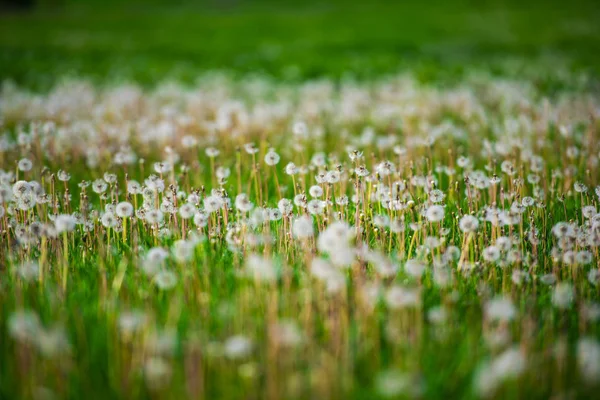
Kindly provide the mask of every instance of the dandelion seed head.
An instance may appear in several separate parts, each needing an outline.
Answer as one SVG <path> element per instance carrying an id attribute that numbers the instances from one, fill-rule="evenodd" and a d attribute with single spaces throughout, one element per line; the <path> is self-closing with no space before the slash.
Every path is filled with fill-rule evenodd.
<path id="1" fill-rule="evenodd" d="M 478 219 L 475 217 L 470 215 L 466 215 L 461 218 L 461 219 L 459 223 L 459 226 L 461 230 L 465 233 L 470 233 L 474 232 L 478 229 L 479 223 Z"/>
<path id="2" fill-rule="evenodd" d="M 266 153 L 266 154 L 264 159 L 266 164 L 270 166 L 273 166 L 278 164 L 280 160 L 280 156 L 272 149 Z"/>
<path id="3" fill-rule="evenodd" d="M 117 204 L 115 208 L 115 213 L 121 218 L 128 218 L 132 216 L 134 211 L 134 208 L 132 204 L 128 202 L 124 201 Z"/>
<path id="4" fill-rule="evenodd" d="M 322 196 L 323 194 L 323 190 L 320 186 L 316 185 L 313 185 L 309 190 L 309 194 L 313 197 L 318 198 Z"/>
<path id="5" fill-rule="evenodd" d="M 517 313 L 515 308 L 512 302 L 509 298 L 505 297 L 497 297 L 485 303 L 485 314 L 488 319 L 495 321 L 510 321 L 514 319 Z"/>
<path id="6" fill-rule="evenodd" d="M 179 214 L 182 219 L 186 220 L 191 218 L 195 215 L 196 211 L 197 211 L 195 206 L 193 204 L 189 203 L 185 203 L 179 207 Z"/>
<path id="7" fill-rule="evenodd" d="M 444 217 L 444 209 L 442 206 L 438 205 L 433 205 L 429 207 L 428 207 L 426 211 L 426 217 L 429 222 L 440 222 Z"/>
<path id="8" fill-rule="evenodd" d="M 409 308 L 416 307 L 420 305 L 421 298 L 420 291 L 416 289 L 398 286 L 394 286 L 387 290 L 385 297 L 386 303 L 391 309 L 396 309 Z"/>
<path id="9" fill-rule="evenodd" d="M 8 319 L 8 329 L 10 336 L 14 339 L 25 343 L 29 342 L 33 343 L 40 332 L 42 328 L 42 326 L 38 316 L 35 312 L 27 310 L 20 311 L 17 311 L 11 314 Z"/>
<path id="10" fill-rule="evenodd" d="M 578 368 L 585 380 L 589 384 L 595 384 L 600 381 L 600 343 L 596 340 L 590 337 L 584 337 L 577 342 L 577 362 Z"/>
<path id="11" fill-rule="evenodd" d="M 552 297 L 552 301 L 555 306 L 560 309 L 565 309 L 570 307 L 575 297 L 575 293 L 573 288 L 571 284 L 563 282 L 559 282 L 554 288 Z"/>
<path id="12" fill-rule="evenodd" d="M 284 198 L 278 201 L 278 208 L 281 213 L 286 216 L 291 214 L 293 210 L 293 202 L 288 199 Z"/>
<path id="13" fill-rule="evenodd" d="M 154 390 L 157 390 L 167 385 L 171 379 L 172 373 L 172 369 L 170 365 L 167 361 L 160 357 L 150 357 L 144 364 L 144 377 L 149 387 Z"/>
<path id="14" fill-rule="evenodd" d="M 12 190 L 13 194 L 15 198 L 19 199 L 32 193 L 33 189 L 29 182 L 21 180 L 22 181 L 18 181 L 13 185 Z"/>
<path id="15" fill-rule="evenodd" d="M 405 262 L 404 268 L 405 272 L 410 276 L 414 278 L 418 278 L 420 277 L 425 273 L 426 269 L 426 265 L 422 261 L 415 259 L 410 259 Z"/>
<path id="16" fill-rule="evenodd" d="M 171 271 L 165 270 L 161 270 L 154 276 L 153 280 L 157 287 L 162 290 L 169 290 L 174 288 L 177 283 L 177 276 Z"/>
<path id="17" fill-rule="evenodd" d="M 74 230 L 76 225 L 76 219 L 71 215 L 66 214 L 58 215 L 54 221 L 56 231 L 59 233 L 70 232 Z"/>
<path id="18" fill-rule="evenodd" d="M 225 356 L 230 359 L 235 360 L 243 359 L 249 356 L 253 349 L 253 344 L 251 340 L 245 336 L 241 335 L 235 335 L 230 337 L 224 342 L 223 349 Z"/>
<path id="19" fill-rule="evenodd" d="M 18 161 L 18 168 L 20 171 L 27 172 L 31 170 L 33 166 L 33 165 L 32 161 L 27 158 L 23 158 Z"/>

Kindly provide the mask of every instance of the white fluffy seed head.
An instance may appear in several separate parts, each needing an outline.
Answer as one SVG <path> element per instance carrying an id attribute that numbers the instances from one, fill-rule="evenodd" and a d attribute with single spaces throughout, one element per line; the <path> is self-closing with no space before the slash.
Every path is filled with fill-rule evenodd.
<path id="1" fill-rule="evenodd" d="M 62 214 L 57 216 L 54 222 L 55 223 L 55 227 L 58 233 L 69 232 L 75 229 L 76 222 L 75 218 L 71 215 L 66 214 Z"/>
<path id="2" fill-rule="evenodd" d="M 312 218 L 308 216 L 300 216 L 294 220 L 292 229 L 294 237 L 300 239 L 312 237 L 314 233 L 313 222 Z"/>
<path id="3" fill-rule="evenodd" d="M 132 216 L 133 214 L 134 208 L 132 204 L 126 201 L 118 203 L 115 209 L 116 214 L 121 218 L 127 218 Z"/>
<path id="4" fill-rule="evenodd" d="M 479 223 L 478 219 L 475 217 L 471 215 L 466 215 L 461 218 L 461 219 L 459 223 L 459 228 L 465 233 L 469 233 L 474 232 L 478 229 Z"/>
<path id="5" fill-rule="evenodd" d="M 439 205 L 433 205 L 429 207 L 428 206 L 426 213 L 426 218 L 427 218 L 429 222 L 440 222 L 444 217 L 444 210 L 443 206 Z"/>
<path id="6" fill-rule="evenodd" d="M 266 154 L 264 159 L 266 164 L 270 166 L 273 166 L 279 163 L 280 159 L 280 156 L 272 149 L 271 148 Z"/>

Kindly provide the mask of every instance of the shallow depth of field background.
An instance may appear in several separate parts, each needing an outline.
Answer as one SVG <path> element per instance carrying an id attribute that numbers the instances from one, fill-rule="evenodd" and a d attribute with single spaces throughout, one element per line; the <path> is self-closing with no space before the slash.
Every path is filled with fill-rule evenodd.
<path id="1" fill-rule="evenodd" d="M 598 70 L 600 63 L 600 6 L 593 0 L 553 1 L 482 0 L 384 1 L 329 0 L 317 1 L 234 0 L 216 1 L 114 1 L 39 0 L 31 7 L 15 7 L 15 3 L 28 3 L 34 0 L 4 0 L 0 9 L 0 77 L 36 88 L 48 87 L 60 76 L 86 76 L 98 81 L 129 80 L 149 85 L 168 76 L 186 82 L 193 81 L 200 72 L 207 70 L 225 70 L 240 74 L 265 73 L 283 79 L 354 76 L 360 78 L 372 78 L 404 68 L 414 69 L 422 80 L 460 76 L 466 67 L 480 64 L 491 65 L 512 58 L 536 60 L 546 65 L 567 62 L 574 68 Z"/>
<path id="2" fill-rule="evenodd" d="M 600 0 L 433 0 L 150 1 L 0 0 L 0 82 L 1 172 L 7 189 L 20 179 L 40 180 L 55 204 L 0 215 L 0 400 L 67 398 L 243 398 L 247 399 L 308 398 L 589 398 L 600 386 L 600 367 L 600 347 L 598 247 L 588 251 L 574 245 L 575 236 L 599 221 Z M 163 176 L 189 196 L 202 187 L 191 218 L 182 223 L 176 211 L 166 218 L 164 228 L 143 218 L 117 220 L 104 203 L 124 201 L 130 179 L 141 181 L 159 201 L 150 174 Z M 324 278 L 310 269 L 331 256 L 316 251 L 316 236 L 335 218 L 317 198 L 336 195 L 351 201 L 341 215 L 349 225 L 364 224 L 346 249 L 358 255 L 351 268 Z M 37 250 L 41 235 L 20 248 L 17 225 L 39 219 L 53 228 L 56 214 L 69 214 L 82 204 L 82 192 L 90 197 L 92 235 L 81 226 L 47 240 L 47 250 Z M 312 233 L 306 204 L 278 220 L 254 222 L 249 209 L 268 206 L 276 213 L 280 197 L 292 198 L 301 187 L 316 205 L 314 241 L 291 232 L 296 220 Z M 353 200 L 382 187 L 392 193 L 392 180 L 411 186 L 389 220 L 381 202 L 369 200 L 356 207 Z M 501 193 L 489 184 L 494 178 L 507 199 L 493 205 L 524 215 L 501 229 L 491 229 L 485 208 Z M 140 270 L 155 255 L 168 258 L 164 282 Z M 316 172 L 333 171 L 339 163 L 343 183 L 314 189 Z M 202 208 L 226 191 L 233 205 L 224 218 L 222 204 L 206 216 Z M 452 278 L 438 288 L 433 266 L 438 261 Z M 285 170 L 291 160 L 309 172 L 295 178 Z M 454 259 L 440 261 L 442 247 L 457 245 Z M 509 250 L 494 247 L 500 233 L 517 238 L 503 241 Z M 443 222 L 420 212 L 431 208 L 443 214 Z M 248 232 L 254 244 L 234 242 Z M 386 120 L 386 115 L 407 115 L 406 121 Z M 173 156 L 176 165 L 153 164 Z M 432 175 L 441 191 L 431 194 Z M 471 199 L 472 181 L 482 185 Z M 418 135 L 434 132 L 431 144 Z M 130 166 L 113 159 L 134 157 Z M 84 110 L 69 94 L 91 106 Z M 264 245 L 273 233 L 276 245 Z M 344 209 L 332 202 L 327 209 Z"/>

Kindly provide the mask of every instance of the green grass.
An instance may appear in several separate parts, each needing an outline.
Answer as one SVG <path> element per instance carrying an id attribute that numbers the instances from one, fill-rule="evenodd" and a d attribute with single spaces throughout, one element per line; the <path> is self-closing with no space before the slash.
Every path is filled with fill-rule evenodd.
<path id="1" fill-rule="evenodd" d="M 397 2 L 301 2 L 283 5 L 278 2 L 238 2 L 231 7 L 216 7 L 214 3 L 196 5 L 185 2 L 168 8 L 159 2 L 148 5 L 125 3 L 119 6 L 68 5 L 58 10 L 42 8 L 32 13 L 0 15 L 0 77 L 33 87 L 48 88 L 58 77 L 68 75 L 91 77 L 100 82 L 128 79 L 151 86 L 166 75 L 189 83 L 205 70 L 225 70 L 243 74 L 265 73 L 279 78 L 292 79 L 351 76 L 370 78 L 408 68 L 418 70 L 425 80 L 460 76 L 466 67 L 479 64 L 499 68 L 507 58 L 524 59 L 542 64 L 567 63 L 569 68 L 597 72 L 600 65 L 600 29 L 596 23 L 600 18 L 600 9 L 596 2 L 487 2 L 480 4 L 467 1 Z"/>
<path id="2" fill-rule="evenodd" d="M 600 221 L 600 6 L 593 1 L 302 1 L 202 2 L 154 0 L 147 2 L 44 0 L 33 11 L 0 13 L 0 81 L 6 81 L 0 96 L 0 399 L 284 399 L 487 398 L 593 398 L 600 388 L 600 364 L 583 363 L 586 355 L 600 355 L 600 278 L 600 246 L 585 241 L 600 232 L 591 221 Z M 317 173 L 343 169 L 339 183 L 319 183 L 327 200 L 349 195 L 350 205 L 330 204 L 312 217 L 315 238 L 300 239 L 290 226 L 310 211 L 295 205 L 291 214 L 277 221 L 259 222 L 262 211 L 299 192 L 311 199 Z M 214 188 L 233 204 L 210 213 L 206 225 L 167 212 L 161 229 L 142 215 L 110 227 L 101 218 L 114 215 L 109 205 L 127 201 L 146 213 L 164 202 L 171 207 L 171 189 L 179 191 L 176 208 L 189 201 L 202 213 Z M 162 175 L 167 188 L 155 201 L 144 202 L 142 194 L 127 194 L 128 179 L 147 185 L 155 163 L 174 156 L 174 172 Z M 10 194 L 22 179 L 38 183 L 50 200 L 23 211 L 24 203 Z M 159 269 L 178 278 L 172 287 L 161 287 L 144 258 L 159 247 L 169 255 Z M 327 252 L 316 244 L 336 218 L 356 228 Z M 433 182 L 444 194 L 444 218 L 439 223 L 427 220 L 431 191 L 419 183 Z M 524 211 L 517 222 L 495 227 L 483 218 L 490 206 Z M 89 224 L 55 236 L 55 216 L 75 213 Z M 237 357 L 224 355 L 224 345 L 237 334 L 252 342 L 252 351 Z M 313 272 L 313 261 L 331 262 L 338 255 L 354 254 L 346 269 L 329 266 L 326 275 Z M 107 171 L 118 177 L 103 197 L 79 183 L 102 179 Z M 543 282 L 552 277 L 576 294 L 559 308 L 556 284 Z M 484 311 L 499 297 L 516 313 L 508 317 Z M 486 260 L 485 249 L 500 245 L 499 235 L 511 241 L 498 260 Z M 141 312 L 145 318 L 132 332 L 123 326 L 129 311 Z M 480 218 L 478 230 L 464 233 L 459 223 L 466 214 Z M 417 293 L 413 304 L 398 305 L 393 290 Z M 238 210 L 235 196 L 244 193 L 254 205 L 252 213 Z M 560 240 L 551 229 L 564 221 L 577 229 Z M 283 170 L 289 161 L 308 170 L 292 178 Z M 266 165 L 265 155 L 272 146 L 282 159 L 276 166 Z M 118 164 L 115 157 L 120 151 L 136 156 L 132 164 Z M 386 177 L 376 165 L 387 159 L 396 170 Z M 307 138 L 292 134 L 296 122 L 306 122 Z M 217 167 L 229 168 L 230 178 L 217 184 Z M 192 246 L 189 257 L 176 258 L 178 245 Z M 253 268 L 276 274 L 269 282 L 254 275 Z M 478 388 L 480 372 L 498 386 Z M 243 149 L 251 141 L 260 148 L 255 159 Z M 568 250 L 592 260 L 571 263 Z M 365 157 L 352 162 L 348 150 L 360 149 Z M 423 263 L 423 275 L 410 271 L 415 259 Z M 360 163 L 371 173 L 362 179 L 354 171 Z M 212 161 L 204 151 L 210 146 L 221 151 Z M 594 217 L 582 217 L 584 206 L 595 206 Z M 312 156 L 326 154 L 326 164 L 311 163 Z M 56 181 L 61 169 L 71 174 L 68 182 Z M 522 210 L 517 205 L 530 196 L 534 204 Z M 385 209 L 386 193 L 399 209 Z M 578 194 L 576 182 L 587 184 L 588 192 Z M 470 158 L 472 166 L 459 166 L 461 155 Z M 508 355 L 500 365 L 500 373 L 488 367 Z M 501 177 L 496 186 L 485 186 L 493 176 Z M 530 156 L 539 156 L 543 163 L 538 169 Z M 513 163 L 515 173 L 502 167 L 504 162 Z M 184 142 L 191 137 L 199 141 L 189 148 Z M 528 236 L 537 229 L 539 243 Z M 447 286 L 439 276 L 452 276 Z M 17 165 L 31 160 L 31 169 Z M 389 262 L 397 269 L 384 273 Z M 458 258 L 443 257 L 458 250 Z M 392 223 L 378 223 L 386 215 Z M 256 267 L 253 256 L 263 257 Z"/>
<path id="3" fill-rule="evenodd" d="M 40 390 L 52 391 L 57 398 L 243 398 L 384 398 L 379 382 L 388 370 L 399 372 L 406 382 L 407 397 L 444 398 L 479 398 L 477 373 L 512 347 L 527 360 L 525 370 L 485 391 L 493 398 L 545 398 L 566 392 L 585 399 L 597 391 L 599 377 L 585 378 L 578 345 L 584 337 L 595 341 L 599 353 L 600 320 L 586 315 L 586 307 L 599 306 L 598 286 L 587 275 L 598 268 L 598 247 L 579 242 L 572 249 L 589 251 L 592 261 L 573 265 L 552 254 L 560 246 L 550 229 L 563 220 L 594 234 L 582 216 L 583 206 L 598 206 L 598 123 L 587 117 L 600 103 L 595 93 L 562 89 L 548 104 L 536 87 L 514 96 L 528 81 L 498 80 L 489 75 L 444 88 L 410 81 L 379 81 L 357 84 L 346 82 L 322 97 L 333 100 L 348 92 L 345 104 L 363 104 L 350 114 L 337 102 L 314 101 L 316 86 L 263 81 L 264 92 L 250 94 L 257 82 L 210 78 L 192 92 L 179 88 L 133 94 L 135 101 L 122 105 L 122 97 L 108 97 L 107 88 L 64 86 L 39 96 L 13 88 L 3 93 L 2 121 L 12 132 L 4 138 L 0 162 L 2 186 L 9 191 L 18 179 L 39 182 L 52 201 L 24 212 L 13 209 L 19 202 L 5 199 L 0 218 L 0 398 L 36 398 Z M 378 271 L 382 263 L 363 255 L 354 257 L 349 268 L 340 270 L 344 287 L 327 295 L 328 280 L 311 273 L 311 260 L 332 257 L 315 247 L 315 240 L 300 240 L 290 233 L 290 223 L 307 212 L 299 207 L 283 220 L 254 225 L 235 205 L 236 194 L 246 193 L 255 206 L 275 207 L 281 196 L 292 199 L 294 191 L 308 192 L 318 170 L 334 170 L 338 161 L 346 172 L 338 184 L 322 185 L 329 195 L 355 194 L 364 200 L 358 207 L 332 205 L 314 219 L 315 232 L 322 236 L 326 226 L 337 218 L 365 229 L 337 251 L 350 252 L 366 245 L 399 268 L 389 276 Z M 151 162 L 164 160 L 167 145 L 179 154 L 174 174 L 165 174 L 165 181 L 187 195 L 202 187 L 197 213 L 212 188 L 223 189 L 234 205 L 214 212 L 205 228 L 188 221 L 185 230 L 180 214 L 166 215 L 163 227 L 171 236 L 160 237 L 142 217 L 127 221 L 127 230 L 103 227 L 100 218 L 108 204 L 127 200 L 142 206 L 142 195 L 126 195 L 125 177 L 143 182 L 153 171 Z M 376 200 L 368 201 L 370 191 L 391 181 L 373 173 L 368 181 L 357 177 L 346 150 L 366 127 L 372 127 L 380 139 L 391 133 L 398 144 L 409 147 L 406 156 L 398 156 L 393 148 L 362 144 L 365 165 L 372 173 L 381 160 L 391 160 L 396 169 L 389 179 L 409 186 L 402 194 L 413 200 L 415 205 L 389 212 Z M 162 290 L 142 269 L 148 251 L 158 246 L 173 254 L 176 243 L 193 234 L 201 236 L 189 259 L 176 261 L 171 254 L 162 268 L 178 277 L 174 287 Z M 281 117 L 268 117 L 260 123 L 221 129 L 217 141 L 203 125 L 215 122 L 215 108 L 236 106 L 234 120 L 245 121 L 244 110 L 279 105 L 275 99 L 297 100 Z M 535 199 L 516 224 L 494 228 L 484 220 L 472 236 L 461 231 L 459 221 L 466 213 L 482 217 L 491 204 L 507 210 L 527 195 Z M 445 217 L 440 224 L 427 222 L 420 210 L 430 206 L 428 191 L 414 182 L 441 166 L 454 166 L 457 174 L 433 173 L 445 195 Z M 81 225 L 63 235 L 42 234 L 31 237 L 21 230 L 40 222 L 52 227 L 52 217 L 76 211 L 87 216 L 93 230 L 87 233 Z M 169 109 L 178 117 L 199 118 L 201 124 L 182 127 L 166 137 L 152 138 L 152 130 Z M 501 176 L 497 190 L 466 185 L 469 168 L 457 167 L 459 156 L 469 156 L 478 173 Z M 484 259 L 484 248 L 495 245 L 498 235 L 512 237 L 511 250 L 522 256 L 505 264 Z M 463 138 L 442 134 L 431 146 L 412 145 L 424 123 L 469 132 Z M 232 360 L 215 351 L 232 336 L 241 334 L 253 341 L 252 353 Z M 254 253 L 275 264 L 276 281 L 263 282 L 248 275 L 247 259 Z M 288 160 L 304 166 L 319 150 L 328 153 L 327 164 L 293 179 L 282 171 Z M 499 295 L 513 305 L 516 315 L 498 323 L 485 316 L 485 306 Z M 305 341 L 281 349 L 274 326 L 291 319 Z M 106 199 L 77 185 L 82 181 L 100 179 L 107 170 L 118 175 Z M 548 273 L 577 293 L 565 310 L 554 305 L 555 287 L 541 282 Z M 419 291 L 417 304 L 400 308 L 384 295 L 393 287 Z M 231 177 L 218 186 L 211 162 L 203 150 L 212 142 L 221 152 L 214 165 L 230 168 Z M 125 142 L 144 162 L 121 167 L 110 160 Z M 134 334 L 121 327 L 122 318 L 130 309 L 142 311 L 147 319 Z M 290 126 L 300 117 L 310 121 L 311 136 L 304 140 L 293 138 Z M 21 310 L 33 310 L 41 321 L 29 330 L 14 322 Z M 406 232 L 397 233 L 374 222 L 381 214 L 400 222 Z M 413 277 L 406 269 L 408 259 L 420 259 L 426 267 L 423 276 Z M 275 168 L 262 161 L 269 145 L 280 153 L 282 160 Z M 238 147 L 251 140 L 261 147 L 256 161 Z M 489 158 L 482 150 L 490 143 L 514 146 Z M 435 267 L 449 247 L 456 245 L 461 257 Z M 34 133 L 31 143 L 12 146 L 16 131 Z M 538 172 L 523 155 L 530 151 L 542 158 L 544 165 Z M 370 118 L 389 104 L 395 105 L 393 119 Z M 380 297 L 373 306 L 366 300 L 370 284 L 380 288 Z M 438 268 L 455 277 L 447 288 L 436 279 Z M 17 171 L 15 165 L 23 156 L 34 162 L 31 171 Z M 167 364 L 167 373 L 146 371 L 156 358 Z M 67 184 L 51 181 L 62 168 L 73 175 Z M 185 134 L 201 140 L 197 148 L 185 148 L 181 142 Z M 443 239 L 437 251 L 426 250 L 428 236 Z M 430 320 L 430 312 L 441 309 L 448 315 L 440 324 Z M 237 225 L 247 235 L 242 243 L 229 240 Z M 503 161 L 515 163 L 514 177 L 500 171 Z M 574 181 L 586 182 L 590 191 L 581 195 L 574 191 Z M 88 150 L 98 150 L 98 165 L 87 164 Z M 153 121 L 150 125 L 131 132 L 131 121 Z M 528 230 L 536 228 L 541 242 L 534 244 L 528 239 Z M 516 270 L 530 277 L 520 285 L 511 277 Z M 572 126 L 570 135 L 556 134 L 559 125 Z M 52 120 L 61 131 L 34 125 Z M 35 275 L 22 274 L 30 261 L 35 263 Z M 515 120 L 524 124 L 522 129 L 508 133 Z M 518 370 L 519 362 L 510 361 L 504 371 Z M 190 93 L 203 93 L 205 102 L 197 103 Z M 81 137 L 90 127 L 98 132 L 92 138 Z M 531 173 L 540 175 L 540 184 L 529 183 Z M 157 345 L 154 334 L 173 345 Z M 314 115 L 301 104 L 320 107 Z M 514 193 L 514 198 L 499 198 L 499 193 Z M 254 240 L 273 237 L 269 245 Z M 54 326 L 65 330 L 52 337 Z M 565 345 L 566 356 L 560 356 L 560 344 Z M 322 137 L 311 129 L 324 128 Z M 155 208 L 152 201 L 141 208 Z"/>

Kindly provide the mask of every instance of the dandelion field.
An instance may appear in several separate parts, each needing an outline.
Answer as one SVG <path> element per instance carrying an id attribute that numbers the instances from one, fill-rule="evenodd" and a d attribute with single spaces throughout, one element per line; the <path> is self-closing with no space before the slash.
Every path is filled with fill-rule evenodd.
<path id="1" fill-rule="evenodd" d="M 45 89 L 2 66 L 8 78 L 0 92 L 0 386 L 0 399 L 109 398 L 203 399 L 554 398 L 595 398 L 600 388 L 600 95 L 594 69 L 577 69 L 557 61 L 551 67 L 529 58 L 490 65 L 465 64 L 463 72 L 449 79 L 424 79 L 418 66 L 362 79 L 323 75 L 314 79 L 284 79 L 266 74 L 198 73 L 192 83 L 164 76 L 150 87 L 140 81 L 98 82 L 92 74 L 58 79 Z"/>

